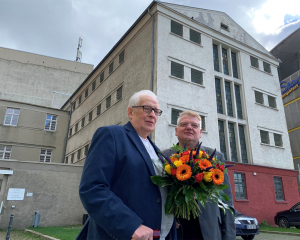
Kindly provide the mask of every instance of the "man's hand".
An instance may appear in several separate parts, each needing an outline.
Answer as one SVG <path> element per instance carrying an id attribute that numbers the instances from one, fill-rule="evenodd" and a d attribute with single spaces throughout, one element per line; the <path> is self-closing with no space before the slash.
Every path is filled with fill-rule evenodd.
<path id="1" fill-rule="evenodd" d="M 132 236 L 131 240 L 153 240 L 153 230 L 143 225 L 140 225 L 136 230 Z"/>

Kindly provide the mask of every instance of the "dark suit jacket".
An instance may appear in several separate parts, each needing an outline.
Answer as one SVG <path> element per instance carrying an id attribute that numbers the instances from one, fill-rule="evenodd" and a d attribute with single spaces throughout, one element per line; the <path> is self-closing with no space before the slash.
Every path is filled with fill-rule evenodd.
<path id="1" fill-rule="evenodd" d="M 97 130 L 93 137 L 83 170 L 79 191 L 80 198 L 84 207 L 89 215 L 89 223 L 85 226 L 79 239 L 99 240 L 100 239 L 130 239 L 137 228 L 142 224 L 152 229 L 160 230 L 162 213 L 161 196 L 159 187 L 153 184 L 149 176 L 155 176 L 155 172 L 152 161 L 137 133 L 129 121 L 125 126 L 112 126 L 102 127 Z M 173 240 L 176 235 L 175 223 L 173 225 Z M 148 138 L 156 151 L 158 151 L 158 149 L 149 138 Z"/>
<path id="2" fill-rule="evenodd" d="M 236 239 L 236 231 L 235 227 L 234 220 L 231 213 L 227 210 L 225 215 L 222 210 L 216 204 L 212 203 L 212 204 L 208 203 L 205 210 L 200 203 L 199 205 L 202 213 L 199 217 L 199 222 L 202 234 L 204 240 L 231 240 Z M 223 191 L 227 194 L 231 201 L 226 202 L 234 213 L 234 208 L 232 200 L 232 194 L 228 174 L 225 174 L 224 179 L 224 183 L 230 187 Z M 171 148 L 163 151 L 162 153 L 168 157 L 172 155 L 175 151 Z M 224 163 L 225 159 L 223 153 L 217 151 L 215 156 Z M 210 148 L 201 146 L 201 150 L 211 154 L 214 150 Z"/>

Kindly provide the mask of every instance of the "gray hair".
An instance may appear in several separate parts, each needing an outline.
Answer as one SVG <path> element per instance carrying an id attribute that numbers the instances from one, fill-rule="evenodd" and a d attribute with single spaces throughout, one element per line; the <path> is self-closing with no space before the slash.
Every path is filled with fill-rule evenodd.
<path id="1" fill-rule="evenodd" d="M 177 120 L 177 127 L 180 121 L 183 116 L 188 116 L 197 118 L 200 122 L 200 130 L 202 127 L 202 121 L 201 116 L 196 113 L 192 111 L 184 111 L 180 113 Z"/>
<path id="2" fill-rule="evenodd" d="M 147 95 L 155 98 L 156 100 L 157 98 L 157 97 L 152 91 L 148 90 L 142 90 L 138 92 L 135 92 L 132 96 L 129 101 L 128 107 L 131 107 L 139 104 L 140 97 L 144 95 Z"/>

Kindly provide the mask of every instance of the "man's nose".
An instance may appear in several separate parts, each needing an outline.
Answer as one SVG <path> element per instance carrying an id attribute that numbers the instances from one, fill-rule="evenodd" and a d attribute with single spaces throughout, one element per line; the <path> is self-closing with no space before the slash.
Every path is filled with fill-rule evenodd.
<path id="1" fill-rule="evenodd" d="M 153 108 L 149 114 L 149 116 L 155 117 L 156 116 L 154 112 L 154 110 Z"/>

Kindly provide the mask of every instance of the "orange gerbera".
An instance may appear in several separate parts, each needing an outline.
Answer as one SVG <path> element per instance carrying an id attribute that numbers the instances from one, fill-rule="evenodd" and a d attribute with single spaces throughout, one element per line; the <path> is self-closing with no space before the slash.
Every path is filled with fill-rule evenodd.
<path id="1" fill-rule="evenodd" d="M 176 173 L 176 178 L 180 181 L 184 181 L 190 178 L 192 174 L 191 167 L 187 165 L 182 165 L 178 167 Z"/>
<path id="2" fill-rule="evenodd" d="M 184 164 L 186 164 L 186 162 L 189 162 L 189 155 L 184 155 L 178 159 Z"/>
<path id="3" fill-rule="evenodd" d="M 223 183 L 224 179 L 224 175 L 222 171 L 218 169 L 214 169 L 213 171 L 212 169 L 212 179 L 214 184 L 217 185 L 221 185 Z"/>
<path id="4" fill-rule="evenodd" d="M 211 167 L 212 165 L 210 161 L 205 159 L 204 160 L 200 160 L 198 164 L 199 164 L 200 169 L 205 170 L 206 170 L 207 167 Z"/>
<path id="5" fill-rule="evenodd" d="M 173 163 L 178 160 L 176 157 L 172 156 L 171 155 L 170 159 Z"/>

